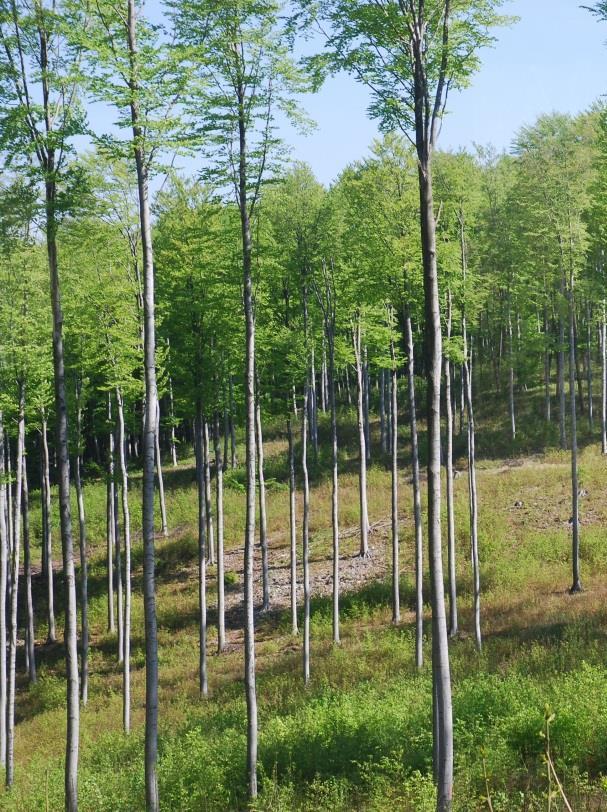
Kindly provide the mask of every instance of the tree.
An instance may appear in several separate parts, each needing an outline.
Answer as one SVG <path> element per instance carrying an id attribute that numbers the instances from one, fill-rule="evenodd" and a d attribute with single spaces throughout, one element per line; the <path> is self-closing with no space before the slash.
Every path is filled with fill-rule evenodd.
<path id="1" fill-rule="evenodd" d="M 371 89 L 370 115 L 379 119 L 384 129 L 400 129 L 408 135 L 413 132 L 418 165 L 422 249 L 425 301 L 425 357 L 427 388 L 428 434 L 428 523 L 433 614 L 433 673 L 434 683 L 437 810 L 450 810 L 452 802 L 453 740 L 450 672 L 443 588 L 440 516 L 440 403 L 442 362 L 440 313 L 436 256 L 436 227 L 433 197 L 432 160 L 449 91 L 464 86 L 479 63 L 478 50 L 492 41 L 488 28 L 498 22 L 495 12 L 500 0 L 473 0 L 458 4 L 419 1 L 407 3 L 387 0 L 374 4 L 366 3 L 353 5 L 345 0 L 326 0 L 315 5 L 304 0 L 300 4 L 315 17 L 326 30 L 326 48 L 324 60 L 316 60 L 316 65 L 348 70 Z"/>
<path id="2" fill-rule="evenodd" d="M 247 756 L 250 797 L 257 796 L 257 715 L 253 591 L 253 558 L 255 527 L 256 444 L 255 439 L 255 323 L 253 287 L 253 261 L 254 247 L 252 227 L 264 182 L 272 168 L 278 143 L 274 133 L 276 109 L 280 109 L 293 118 L 296 112 L 291 98 L 294 91 L 303 88 L 303 81 L 290 59 L 280 18 L 280 4 L 272 0 L 242 0 L 226 2 L 215 0 L 190 0 L 176 8 L 181 38 L 190 47 L 190 57 L 202 82 L 202 91 L 191 100 L 213 163 L 211 175 L 220 187 L 227 184 L 233 193 L 240 217 L 241 233 L 243 298 L 245 327 L 245 355 L 246 517 L 244 564 L 245 652 L 245 687 L 248 715 Z"/>
<path id="3" fill-rule="evenodd" d="M 65 776 L 65 803 L 68 810 L 77 810 L 78 804 L 79 697 L 77 637 L 77 614 L 71 514 L 67 400 L 66 393 L 62 311 L 57 236 L 62 215 L 74 205 L 74 190 L 78 175 L 70 172 L 68 162 L 72 137 L 83 129 L 83 119 L 78 103 L 78 79 L 74 77 L 74 66 L 79 56 L 70 45 L 66 33 L 71 28 L 86 28 L 82 10 L 36 2 L 34 15 L 27 4 L 12 0 L 0 8 L 1 77 L 0 114 L 2 121 L 2 149 L 6 150 L 14 163 L 31 175 L 43 189 L 44 222 L 53 318 L 53 344 L 55 403 L 63 567 L 67 593 L 65 628 L 67 679 L 67 730 Z"/>

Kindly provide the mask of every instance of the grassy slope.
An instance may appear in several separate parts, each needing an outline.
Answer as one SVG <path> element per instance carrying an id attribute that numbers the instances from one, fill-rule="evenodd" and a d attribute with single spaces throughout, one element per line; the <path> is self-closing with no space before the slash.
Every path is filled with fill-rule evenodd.
<path id="1" fill-rule="evenodd" d="M 466 476 L 456 479 L 456 497 L 461 636 L 452 643 L 456 737 L 456 810 L 487 809 L 487 786 L 495 811 L 546 809 L 546 783 L 541 732 L 546 704 L 556 713 L 551 735 L 557 767 L 574 810 L 607 808 L 600 776 L 607 771 L 607 673 L 604 669 L 607 547 L 602 539 L 607 510 L 604 499 L 604 462 L 594 445 L 588 444 L 581 457 L 581 480 L 588 493 L 582 504 L 583 594 L 570 597 L 568 456 L 550 449 L 554 439 L 536 414 L 541 405 L 528 395 L 515 448 L 508 443 L 504 417 L 490 400 L 479 405 L 479 484 L 484 651 L 477 655 L 471 635 Z M 324 459 L 313 472 L 312 523 L 316 586 L 322 593 L 313 606 L 312 683 L 306 691 L 301 684 L 300 641 L 290 635 L 288 613 L 277 610 L 257 623 L 262 785 L 259 810 L 432 810 L 430 683 L 428 664 L 418 675 L 413 665 L 412 602 L 412 509 L 406 457 L 406 429 L 403 425 L 402 516 L 403 622 L 397 629 L 390 624 L 389 589 L 385 581 L 389 551 L 390 476 L 377 461 L 369 475 L 372 563 L 342 602 L 343 644 L 331 647 L 329 590 L 330 491 Z M 242 635 L 238 627 L 237 590 L 232 597 L 229 652 L 209 658 L 210 699 L 200 700 L 197 685 L 196 500 L 190 459 L 167 475 L 170 540 L 158 540 L 161 733 L 160 785 L 163 807 L 168 810 L 245 809 L 245 707 L 242 686 Z M 88 810 L 143 810 L 142 737 L 144 677 L 140 543 L 135 539 L 133 629 L 133 732 L 127 740 L 121 732 L 121 677 L 115 654 L 115 636 L 106 633 L 102 484 L 87 487 L 87 505 L 94 562 L 91 574 L 91 701 L 82 715 L 81 809 Z M 44 607 L 39 603 L 39 684 L 19 690 L 15 789 L 0 799 L 0 809 L 62 809 L 62 763 L 64 721 L 61 646 L 44 646 Z M 344 567 L 355 572 L 357 496 L 352 420 L 343 416 L 342 434 L 349 443 L 342 460 L 341 493 Z M 270 541 L 274 560 L 283 563 L 288 541 L 288 494 L 278 485 L 269 490 Z M 241 546 L 243 497 L 236 472 L 226 493 L 226 546 L 236 551 Z M 284 481 L 284 439 L 268 434 L 268 477 Z M 137 481 L 131 496 L 135 529 L 140 525 Z M 240 554 L 229 555 L 229 565 L 240 579 Z M 215 601 L 211 570 L 210 601 Z"/>

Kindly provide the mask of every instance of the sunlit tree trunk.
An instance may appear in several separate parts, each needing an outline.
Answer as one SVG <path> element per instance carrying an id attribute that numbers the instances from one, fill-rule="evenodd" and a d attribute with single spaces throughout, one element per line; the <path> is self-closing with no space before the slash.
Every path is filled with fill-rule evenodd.
<path id="1" fill-rule="evenodd" d="M 293 433 L 291 416 L 287 420 L 288 448 L 289 470 L 289 517 L 290 539 L 290 586 L 291 608 L 291 617 L 292 633 L 297 635 L 298 631 L 297 604 L 297 552 L 296 503 L 296 490 L 295 467 Z"/>
<path id="2" fill-rule="evenodd" d="M 6 767 L 6 715 L 7 697 L 6 693 L 7 685 L 7 652 L 6 648 L 7 636 L 6 619 L 7 587 L 8 549 L 8 531 L 6 519 L 6 507 L 5 459 L 3 414 L 0 410 L 0 764 Z"/>
<path id="3" fill-rule="evenodd" d="M 123 521 L 125 560 L 125 583 L 123 637 L 123 727 L 126 733 L 130 733 L 130 650 L 131 618 L 131 549 L 130 526 L 130 511 L 128 497 L 128 474 L 125 450 L 126 448 L 125 438 L 124 405 L 121 390 L 117 389 L 116 396 L 118 415 L 118 452 L 121 477 L 121 497 Z"/>
<path id="4" fill-rule="evenodd" d="M 457 597 L 455 520 L 454 499 L 453 444 L 453 411 L 451 381 L 451 361 L 445 356 L 444 363 L 446 417 L 446 457 L 445 461 L 446 473 L 448 565 L 449 577 L 449 634 L 452 638 L 457 635 L 458 629 Z M 452 305 L 451 292 L 449 289 L 447 308 L 447 338 L 451 339 L 452 321 Z"/>
<path id="5" fill-rule="evenodd" d="M 86 525 L 84 499 L 82 479 L 82 419 L 81 386 L 79 378 L 76 387 L 76 440 L 77 448 L 75 462 L 75 484 L 77 496 L 81 576 L 81 664 L 80 695 L 82 704 L 86 706 L 88 699 L 88 678 L 89 674 L 88 661 L 89 638 L 88 621 L 88 554 L 86 534 Z"/>
<path id="6" fill-rule="evenodd" d="M 30 682 L 35 683 L 37 679 L 35 656 L 35 621 L 32 591 L 32 583 L 30 541 L 29 498 L 29 490 L 26 460 L 25 445 L 24 443 L 22 462 L 22 507 L 24 562 L 24 573 L 26 584 L 26 620 L 27 624 L 25 642 L 26 664 Z"/>
<path id="7" fill-rule="evenodd" d="M 160 438 L 160 410 L 158 398 L 156 404 L 156 421 L 155 444 L 155 449 L 156 471 L 158 483 L 160 509 L 161 515 L 161 522 L 162 534 L 166 539 L 168 536 L 168 528 L 166 506 L 161 454 L 159 436 Z"/>
<path id="8" fill-rule="evenodd" d="M 207 510 L 206 489 L 204 471 L 204 418 L 200 404 L 197 409 L 196 422 L 196 472 L 198 492 L 198 537 L 199 589 L 199 688 L 201 696 L 205 697 L 208 693 L 207 654 L 207 610 L 206 589 L 207 537 L 206 539 L 207 525 L 206 514 Z"/>
<path id="9" fill-rule="evenodd" d="M 215 415 L 214 424 L 214 438 L 216 469 L 216 505 L 217 527 L 217 613 L 218 635 L 218 653 L 223 653 L 226 644 L 225 627 L 225 595 L 224 572 L 224 521 L 223 498 L 223 462 L 221 452 L 221 442 L 219 426 L 219 415 Z"/>
<path id="10" fill-rule="evenodd" d="M 47 593 L 47 621 L 48 625 L 47 640 L 52 643 L 56 641 L 56 628 L 54 610 L 54 579 L 52 553 L 51 501 L 50 472 L 50 461 L 48 443 L 47 423 L 45 413 L 43 409 L 41 422 L 42 432 L 41 431 L 43 464 L 43 501 L 42 506 L 44 535 L 43 542 L 46 565 L 45 569 Z"/>
<path id="11" fill-rule="evenodd" d="M 369 544 L 368 540 L 369 530 L 367 493 L 367 461 L 364 410 L 364 376 L 361 340 L 361 330 L 360 317 L 358 317 L 353 328 L 353 340 L 356 363 L 357 389 L 357 407 L 359 450 L 359 493 L 360 515 L 360 556 L 366 558 L 369 554 Z"/>
<path id="12" fill-rule="evenodd" d="M 259 378 L 256 375 L 256 442 L 259 491 L 259 503 L 260 517 L 259 522 L 261 555 L 262 559 L 262 588 L 263 592 L 262 605 L 262 611 L 268 611 L 270 607 L 269 558 L 267 524 L 267 509 L 264 464 L 263 433 L 262 428 Z"/>

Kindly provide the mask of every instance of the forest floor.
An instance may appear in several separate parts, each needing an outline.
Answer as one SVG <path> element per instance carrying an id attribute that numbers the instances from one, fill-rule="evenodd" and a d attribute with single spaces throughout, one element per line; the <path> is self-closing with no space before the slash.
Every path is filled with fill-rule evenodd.
<path id="1" fill-rule="evenodd" d="M 532 394 L 520 396 L 518 440 L 509 441 L 507 419 L 490 399 L 478 407 L 479 490 L 483 652 L 475 650 L 472 627 L 465 436 L 458 436 L 455 489 L 460 633 L 451 643 L 456 751 L 454 808 L 457 812 L 547 810 L 549 794 L 543 733 L 546 712 L 556 714 L 551 726 L 551 753 L 568 802 L 574 810 L 607 810 L 607 620 L 606 465 L 595 438 L 582 433 L 580 466 L 582 579 L 585 591 L 571 596 L 569 454 L 554 449 L 554 427 L 542 427 L 541 405 Z M 402 458 L 400 486 L 402 621 L 392 625 L 390 603 L 390 474 L 379 453 L 377 425 L 373 425 L 373 457 L 368 479 L 371 556 L 358 558 L 358 482 L 353 415 L 341 415 L 340 500 L 342 600 L 342 645 L 331 644 L 330 472 L 324 455 L 311 467 L 312 680 L 306 689 L 301 680 L 301 641 L 290 629 L 288 500 L 285 439 L 272 424 L 267 431 L 268 512 L 272 593 L 272 611 L 257 614 L 257 656 L 260 732 L 261 810 L 406 810 L 422 812 L 433 810 L 430 647 L 426 639 L 424 668 L 417 673 L 414 662 L 413 528 L 407 426 L 401 418 Z M 244 500 L 241 468 L 226 473 L 225 522 L 229 647 L 223 655 L 215 655 L 215 567 L 209 567 L 209 697 L 201 700 L 198 689 L 196 498 L 192 459 L 185 458 L 178 468 L 165 471 L 170 538 L 157 537 L 161 752 L 159 776 L 163 810 L 245 810 L 245 708 L 242 681 L 241 583 Z M 116 657 L 116 634 L 107 632 L 107 609 L 103 482 L 90 480 L 86 493 L 91 558 L 90 585 L 91 657 L 90 700 L 82 713 L 81 810 L 143 810 L 143 730 L 145 669 L 142 617 L 139 482 L 134 471 L 131 496 L 134 529 L 132 677 L 133 731 L 127 738 L 121 731 L 121 670 Z M 65 723 L 62 645 L 45 643 L 45 604 L 41 584 L 36 582 L 38 683 L 29 686 L 20 678 L 17 713 L 15 788 L 0 798 L 0 810 L 62 810 L 62 761 Z M 550 801 L 553 812 L 568 808 L 559 794 Z M 37 511 L 32 516 L 34 534 L 40 535 Z M 62 605 L 61 578 L 57 577 L 58 607 Z M 260 603 L 260 574 L 257 568 L 256 597 Z"/>

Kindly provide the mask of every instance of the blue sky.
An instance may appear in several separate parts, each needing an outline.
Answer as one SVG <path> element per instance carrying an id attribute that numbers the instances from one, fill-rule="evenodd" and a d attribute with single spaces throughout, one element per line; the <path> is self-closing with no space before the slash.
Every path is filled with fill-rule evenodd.
<path id="1" fill-rule="evenodd" d="M 512 28 L 497 31 L 496 47 L 484 51 L 482 68 L 466 91 L 451 97 L 448 116 L 442 130 L 440 147 L 455 148 L 490 143 L 499 149 L 508 149 L 515 133 L 523 125 L 531 123 L 542 113 L 555 111 L 576 113 L 585 109 L 607 91 L 607 27 L 580 6 L 580 0 L 512 0 L 504 6 L 504 12 L 521 18 Z M 369 94 L 349 76 L 339 76 L 329 81 L 317 95 L 303 99 L 304 107 L 317 124 L 317 130 L 309 136 L 301 136 L 288 129 L 283 133 L 285 140 L 293 146 L 293 158 L 308 162 L 322 182 L 330 183 L 347 164 L 364 156 L 377 132 L 376 126 L 366 115 Z"/>

